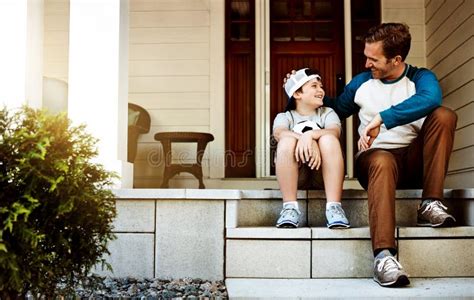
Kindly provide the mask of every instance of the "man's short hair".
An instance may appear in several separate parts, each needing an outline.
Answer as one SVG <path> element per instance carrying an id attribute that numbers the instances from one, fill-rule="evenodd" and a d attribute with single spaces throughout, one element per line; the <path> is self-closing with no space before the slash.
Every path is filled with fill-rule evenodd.
<path id="1" fill-rule="evenodd" d="M 394 56 L 400 55 L 403 62 L 408 54 L 410 49 L 411 41 L 411 36 L 409 30 L 409 26 L 403 23 L 382 23 L 384 24 L 377 25 L 369 29 L 368 33 L 364 36 L 365 43 L 372 43 L 382 41 L 382 45 L 384 54 L 386 58 L 390 59 L 396 57 Z"/>

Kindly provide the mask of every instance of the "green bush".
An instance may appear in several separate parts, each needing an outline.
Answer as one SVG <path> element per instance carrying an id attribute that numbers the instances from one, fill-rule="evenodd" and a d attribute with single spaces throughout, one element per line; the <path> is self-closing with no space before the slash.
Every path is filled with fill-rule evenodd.
<path id="1" fill-rule="evenodd" d="M 40 294 L 52 299 L 58 292 L 58 286 L 63 288 L 62 293 L 71 292 L 74 285 L 85 276 L 95 264 L 101 264 L 109 267 L 102 258 L 107 252 L 107 242 L 115 237 L 112 233 L 112 221 L 116 214 L 114 196 L 108 188 L 116 176 L 92 161 L 97 154 L 95 146 L 96 140 L 85 132 L 84 126 L 73 127 L 65 115 L 49 115 L 45 112 L 25 107 L 10 113 L 6 108 L 0 110 L 0 299 L 14 299 L 30 291 L 35 295 Z"/>

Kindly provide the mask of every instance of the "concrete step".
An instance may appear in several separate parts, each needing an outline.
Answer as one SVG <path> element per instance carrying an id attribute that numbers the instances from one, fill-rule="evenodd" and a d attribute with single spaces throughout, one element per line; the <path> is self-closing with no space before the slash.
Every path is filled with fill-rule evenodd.
<path id="1" fill-rule="evenodd" d="M 455 299 L 470 299 L 474 298 L 474 278 L 411 278 L 411 285 L 401 288 L 382 288 L 371 279 L 226 279 L 226 285 L 230 299 L 325 299 L 329 298 L 346 299 L 362 298 L 395 299 L 402 299 L 437 298 L 454 300 Z"/>
<path id="2" fill-rule="evenodd" d="M 226 278 L 366 278 L 372 277 L 373 257 L 371 247 L 369 228 L 365 227 L 336 230 L 331 230 L 324 227 L 304 227 L 296 229 L 279 229 L 273 227 L 242 227 L 226 229 L 226 267 L 225 274 Z M 472 249 L 474 245 L 474 227 L 467 226 L 448 228 L 398 227 L 394 233 L 398 244 L 398 258 L 411 277 L 427 277 L 474 276 L 474 261 L 471 257 Z"/>
<path id="3" fill-rule="evenodd" d="M 226 227 L 267 226 L 274 226 L 282 206 L 281 193 L 277 190 L 262 191 L 242 190 L 240 199 L 226 202 Z M 316 227 L 325 226 L 325 208 L 326 200 L 324 191 L 311 190 L 298 192 L 298 200 L 302 216 L 302 226 Z M 456 217 L 458 225 L 465 225 L 474 226 L 474 189 L 465 189 L 461 190 L 444 190 L 444 204 L 448 206 L 448 211 Z M 417 208 L 421 200 L 422 190 L 397 190 L 396 195 L 396 212 L 397 226 L 416 226 L 417 216 Z M 343 190 L 342 203 L 348 218 L 353 227 L 368 226 L 367 192 L 360 190 Z"/>

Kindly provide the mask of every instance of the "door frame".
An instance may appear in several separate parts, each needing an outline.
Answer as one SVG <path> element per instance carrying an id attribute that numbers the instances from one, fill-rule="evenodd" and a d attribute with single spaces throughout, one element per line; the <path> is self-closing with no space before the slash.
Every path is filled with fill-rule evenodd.
<path id="1" fill-rule="evenodd" d="M 270 69 L 270 0 L 264 0 L 262 1 L 256 1 L 255 12 L 255 47 L 256 57 L 255 72 L 256 88 L 255 93 L 256 117 L 256 178 L 276 177 L 270 175 Z M 347 84 L 352 78 L 352 59 L 351 28 L 351 0 L 344 0 L 344 37 L 345 43 L 344 47 L 345 63 L 345 83 Z M 354 153 L 353 144 L 353 138 L 352 134 L 346 134 L 346 172 L 350 178 L 353 178 L 353 157 Z M 352 117 L 347 119 L 345 131 L 352 133 Z"/>

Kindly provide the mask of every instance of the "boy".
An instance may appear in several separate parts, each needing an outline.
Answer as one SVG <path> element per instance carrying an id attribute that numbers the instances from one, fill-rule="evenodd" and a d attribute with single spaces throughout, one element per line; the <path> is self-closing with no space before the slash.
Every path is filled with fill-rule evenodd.
<path id="1" fill-rule="evenodd" d="M 322 107 L 325 93 L 322 87 L 321 78 L 316 71 L 306 68 L 296 71 L 286 82 L 284 87 L 289 99 L 286 111 L 277 115 L 273 125 L 273 135 L 278 143 L 275 161 L 277 178 L 283 197 L 283 207 L 276 225 L 279 228 L 298 228 L 301 213 L 296 200 L 298 188 L 325 188 L 327 200 L 326 208 L 327 228 L 348 228 L 350 225 L 341 206 L 341 200 L 344 172 L 343 158 L 339 140 L 341 132 L 341 123 L 336 113 L 330 108 Z"/>

